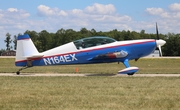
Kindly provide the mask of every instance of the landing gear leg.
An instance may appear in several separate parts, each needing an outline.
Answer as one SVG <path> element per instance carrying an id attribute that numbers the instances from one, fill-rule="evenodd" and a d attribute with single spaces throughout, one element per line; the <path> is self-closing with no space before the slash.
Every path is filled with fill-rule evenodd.
<path id="1" fill-rule="evenodd" d="M 26 69 L 30 67 L 26 66 L 24 67 L 19 69 L 16 73 L 18 75 L 20 75 L 20 71 Z"/>
<path id="2" fill-rule="evenodd" d="M 20 75 L 20 71 L 21 71 L 30 67 L 33 67 L 32 62 L 32 60 L 27 60 L 27 65 L 26 65 L 18 70 L 16 73 L 18 75 Z"/>

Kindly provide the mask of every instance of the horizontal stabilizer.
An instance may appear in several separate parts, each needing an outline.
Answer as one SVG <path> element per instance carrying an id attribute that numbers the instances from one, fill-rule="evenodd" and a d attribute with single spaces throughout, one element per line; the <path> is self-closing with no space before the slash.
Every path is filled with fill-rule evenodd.
<path id="1" fill-rule="evenodd" d="M 36 54 L 29 56 L 24 56 L 24 58 L 28 59 L 41 58 L 45 55 L 38 53 L 40 54 Z"/>

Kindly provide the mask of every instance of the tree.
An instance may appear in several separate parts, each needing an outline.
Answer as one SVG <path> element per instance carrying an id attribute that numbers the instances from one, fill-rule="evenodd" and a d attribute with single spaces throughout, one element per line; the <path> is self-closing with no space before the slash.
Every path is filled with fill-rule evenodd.
<path id="1" fill-rule="evenodd" d="M 17 37 L 18 36 L 14 35 L 14 41 L 13 39 L 14 46 L 14 50 L 16 50 L 17 44 Z"/>
<path id="2" fill-rule="evenodd" d="M 56 43 L 56 47 L 57 46 L 65 44 L 65 36 L 64 38 L 65 34 L 65 30 L 62 28 L 58 30 L 55 35 L 53 41 L 55 45 Z"/>
<path id="3" fill-rule="evenodd" d="M 146 34 L 145 31 L 145 30 L 141 30 L 140 34 L 140 38 L 143 39 L 150 39 L 150 37 L 151 39 L 150 34 Z"/>
<path id="4" fill-rule="evenodd" d="M 72 29 L 68 29 L 64 32 L 67 32 L 65 33 L 66 41 L 65 43 L 67 43 L 75 40 L 76 39 L 76 35 L 74 30 Z"/>
<path id="5" fill-rule="evenodd" d="M 12 47 L 10 45 L 12 41 L 11 38 L 11 36 L 8 32 L 6 35 L 6 39 L 4 41 L 6 44 L 6 50 L 10 50 Z"/>
<path id="6" fill-rule="evenodd" d="M 166 44 L 162 47 L 163 53 L 163 55 L 168 56 L 180 56 L 180 43 L 179 45 L 180 39 L 180 34 L 168 33 L 166 37 L 167 39 L 166 40 Z"/>
<path id="7" fill-rule="evenodd" d="M 113 38 L 118 41 L 119 41 L 123 40 L 120 35 L 120 32 L 116 29 L 113 30 L 108 32 L 107 36 Z"/>
<path id="8" fill-rule="evenodd" d="M 133 30 L 130 34 L 130 36 L 133 40 L 136 39 L 140 39 L 140 34 L 134 31 Z"/>
<path id="9" fill-rule="evenodd" d="M 97 34 L 96 30 L 93 28 L 92 28 L 90 32 L 91 32 L 91 35 L 96 36 Z"/>
<path id="10" fill-rule="evenodd" d="M 49 33 L 50 32 L 48 32 L 45 30 L 44 30 L 40 32 L 39 35 L 38 42 L 39 40 L 41 44 L 41 48 L 39 50 L 40 52 L 50 49 L 51 45 L 52 39 Z"/>
<path id="11" fill-rule="evenodd" d="M 87 37 L 91 36 L 91 35 L 90 31 L 85 28 L 81 28 L 80 33 L 81 33 L 83 37 Z"/>
<path id="12" fill-rule="evenodd" d="M 25 34 L 29 34 L 33 42 L 37 48 L 40 52 L 56 47 L 72 41 L 87 37 L 92 36 L 108 36 L 115 39 L 119 41 L 127 40 L 146 39 L 157 39 L 156 34 L 150 33 L 150 34 L 145 32 L 145 30 L 141 30 L 140 32 L 130 31 L 124 31 L 126 30 L 119 31 L 116 29 L 110 31 L 104 32 L 100 31 L 98 32 L 93 28 L 90 30 L 85 29 L 87 28 L 82 28 L 78 31 L 74 31 L 73 29 L 66 29 L 61 28 L 55 33 L 50 33 L 45 30 L 42 31 L 38 33 L 39 32 L 33 31 L 28 31 L 30 30 L 25 31 Z M 162 47 L 162 51 L 164 56 L 180 56 L 180 34 L 169 33 L 167 34 L 159 34 L 159 38 L 162 39 L 166 40 L 166 44 L 163 46 Z M 7 33 L 6 36 L 6 40 L 3 41 L 7 44 L 6 45 L 7 49 L 5 50 L 10 50 L 12 47 L 10 45 L 12 41 L 9 33 Z M 14 36 L 13 42 L 14 44 L 14 49 L 16 49 L 16 46 L 17 36 Z"/>
<path id="13" fill-rule="evenodd" d="M 0 57 L 2 53 L 6 51 L 7 50 L 1 49 L 0 52 Z"/>

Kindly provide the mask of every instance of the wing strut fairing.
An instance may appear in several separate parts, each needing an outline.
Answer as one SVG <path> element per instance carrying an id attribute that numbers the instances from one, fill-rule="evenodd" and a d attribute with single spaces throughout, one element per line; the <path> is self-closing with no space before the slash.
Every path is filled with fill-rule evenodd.
<path id="1" fill-rule="evenodd" d="M 124 64 L 126 68 L 119 71 L 117 72 L 120 74 L 125 74 L 132 75 L 140 69 L 137 67 L 130 67 L 129 62 L 128 64 L 128 59 L 125 59 L 123 63 Z"/>

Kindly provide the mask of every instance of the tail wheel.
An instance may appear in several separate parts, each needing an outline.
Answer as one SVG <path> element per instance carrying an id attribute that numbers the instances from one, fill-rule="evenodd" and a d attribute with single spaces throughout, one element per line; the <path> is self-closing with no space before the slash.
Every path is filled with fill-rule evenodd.
<path id="1" fill-rule="evenodd" d="M 128 73 L 129 77 L 131 75 L 134 75 L 134 73 Z"/>
<path id="2" fill-rule="evenodd" d="M 20 72 L 18 71 L 15 73 L 18 75 L 20 75 Z"/>

